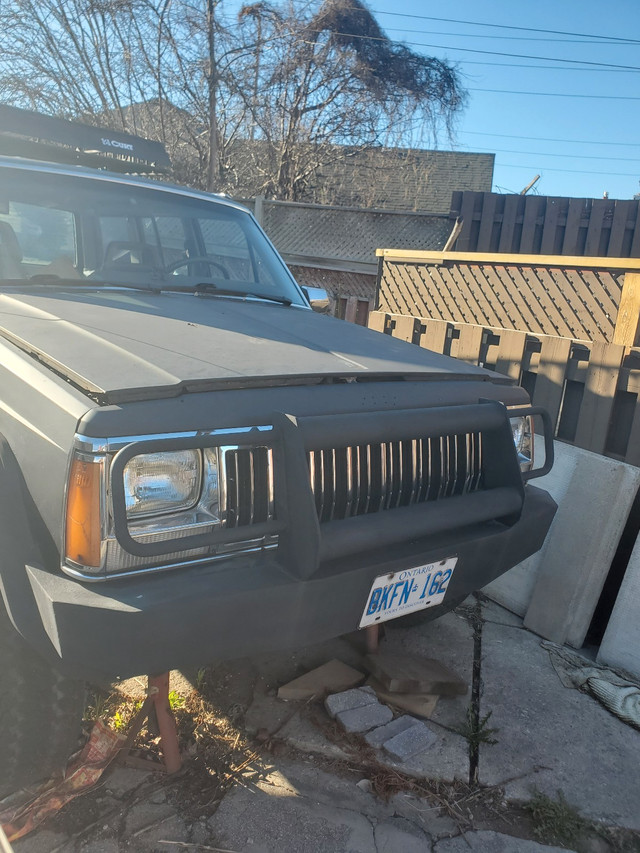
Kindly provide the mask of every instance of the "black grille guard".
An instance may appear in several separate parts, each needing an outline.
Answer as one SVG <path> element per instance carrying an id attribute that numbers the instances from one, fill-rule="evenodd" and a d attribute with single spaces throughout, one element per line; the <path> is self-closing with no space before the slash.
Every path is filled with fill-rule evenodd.
<path id="1" fill-rule="evenodd" d="M 260 539 L 277 533 L 279 558 L 288 572 L 299 578 L 310 578 L 324 562 L 474 524 L 497 521 L 510 526 L 519 519 L 524 501 L 524 480 L 547 473 L 553 462 L 553 429 L 547 412 L 539 407 L 507 408 L 497 401 L 482 401 L 476 404 L 447 407 L 300 417 L 275 412 L 270 419 L 274 427 L 274 476 L 276 519 L 262 523 L 144 543 L 129 535 L 124 492 L 124 469 L 130 458 L 145 453 L 226 445 L 252 446 L 265 438 L 257 430 L 224 435 L 137 441 L 120 450 L 112 460 L 110 478 L 115 536 L 123 549 L 138 557 L 157 557 L 174 552 Z M 453 435 L 472 431 L 480 432 L 483 444 L 483 490 L 430 503 L 422 503 L 320 524 L 310 483 L 307 452 L 353 445 Z M 517 460 L 509 418 L 539 414 L 545 423 L 545 466 L 522 474 Z"/>

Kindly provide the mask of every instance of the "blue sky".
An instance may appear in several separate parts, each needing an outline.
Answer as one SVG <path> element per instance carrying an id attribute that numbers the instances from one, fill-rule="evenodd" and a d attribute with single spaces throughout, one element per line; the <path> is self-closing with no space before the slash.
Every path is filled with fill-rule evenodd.
<path id="1" fill-rule="evenodd" d="M 606 190 L 611 198 L 631 199 L 640 189 L 640 6 L 639 0 L 615 0 L 605 3 L 594 0 L 539 0 L 535 2 L 458 0 L 455 4 L 431 3 L 424 0 L 369 0 L 368 5 L 389 37 L 403 41 L 417 51 L 449 60 L 457 65 L 469 94 L 469 105 L 457 123 L 454 146 L 441 136 L 440 147 L 495 152 L 494 191 L 519 192 L 539 173 L 541 177 L 534 190 L 540 194 L 600 198 Z M 535 32 L 531 29 L 566 33 Z"/>

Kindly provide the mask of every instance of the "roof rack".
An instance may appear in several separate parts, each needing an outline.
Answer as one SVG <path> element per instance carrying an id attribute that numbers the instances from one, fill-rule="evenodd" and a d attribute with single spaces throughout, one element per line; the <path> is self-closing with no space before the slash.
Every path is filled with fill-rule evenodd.
<path id="1" fill-rule="evenodd" d="M 127 173 L 167 173 L 171 168 L 170 158 L 161 143 L 114 130 L 71 121 L 5 105 L 0 105 L 0 154 L 66 163 L 80 164 Z"/>

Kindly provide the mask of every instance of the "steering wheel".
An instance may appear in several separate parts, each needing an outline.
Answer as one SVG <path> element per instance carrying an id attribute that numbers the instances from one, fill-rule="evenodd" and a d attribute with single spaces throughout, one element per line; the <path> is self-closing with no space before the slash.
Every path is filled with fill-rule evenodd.
<path id="1" fill-rule="evenodd" d="M 225 279 L 229 279 L 230 277 L 227 269 L 220 263 L 205 256 L 194 256 L 183 259 L 181 259 L 166 266 L 164 271 L 167 273 L 173 273 L 182 267 L 197 263 L 205 263 L 211 268 L 217 268 Z"/>

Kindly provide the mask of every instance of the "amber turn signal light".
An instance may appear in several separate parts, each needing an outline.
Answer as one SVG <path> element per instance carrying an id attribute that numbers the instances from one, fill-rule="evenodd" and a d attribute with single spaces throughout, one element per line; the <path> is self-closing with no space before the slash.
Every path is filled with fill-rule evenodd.
<path id="1" fill-rule="evenodd" d="M 66 528 L 66 556 L 68 560 L 85 566 L 100 567 L 101 526 L 100 519 L 100 481 L 101 467 L 99 463 L 74 459 L 71 466 L 67 499 Z"/>

